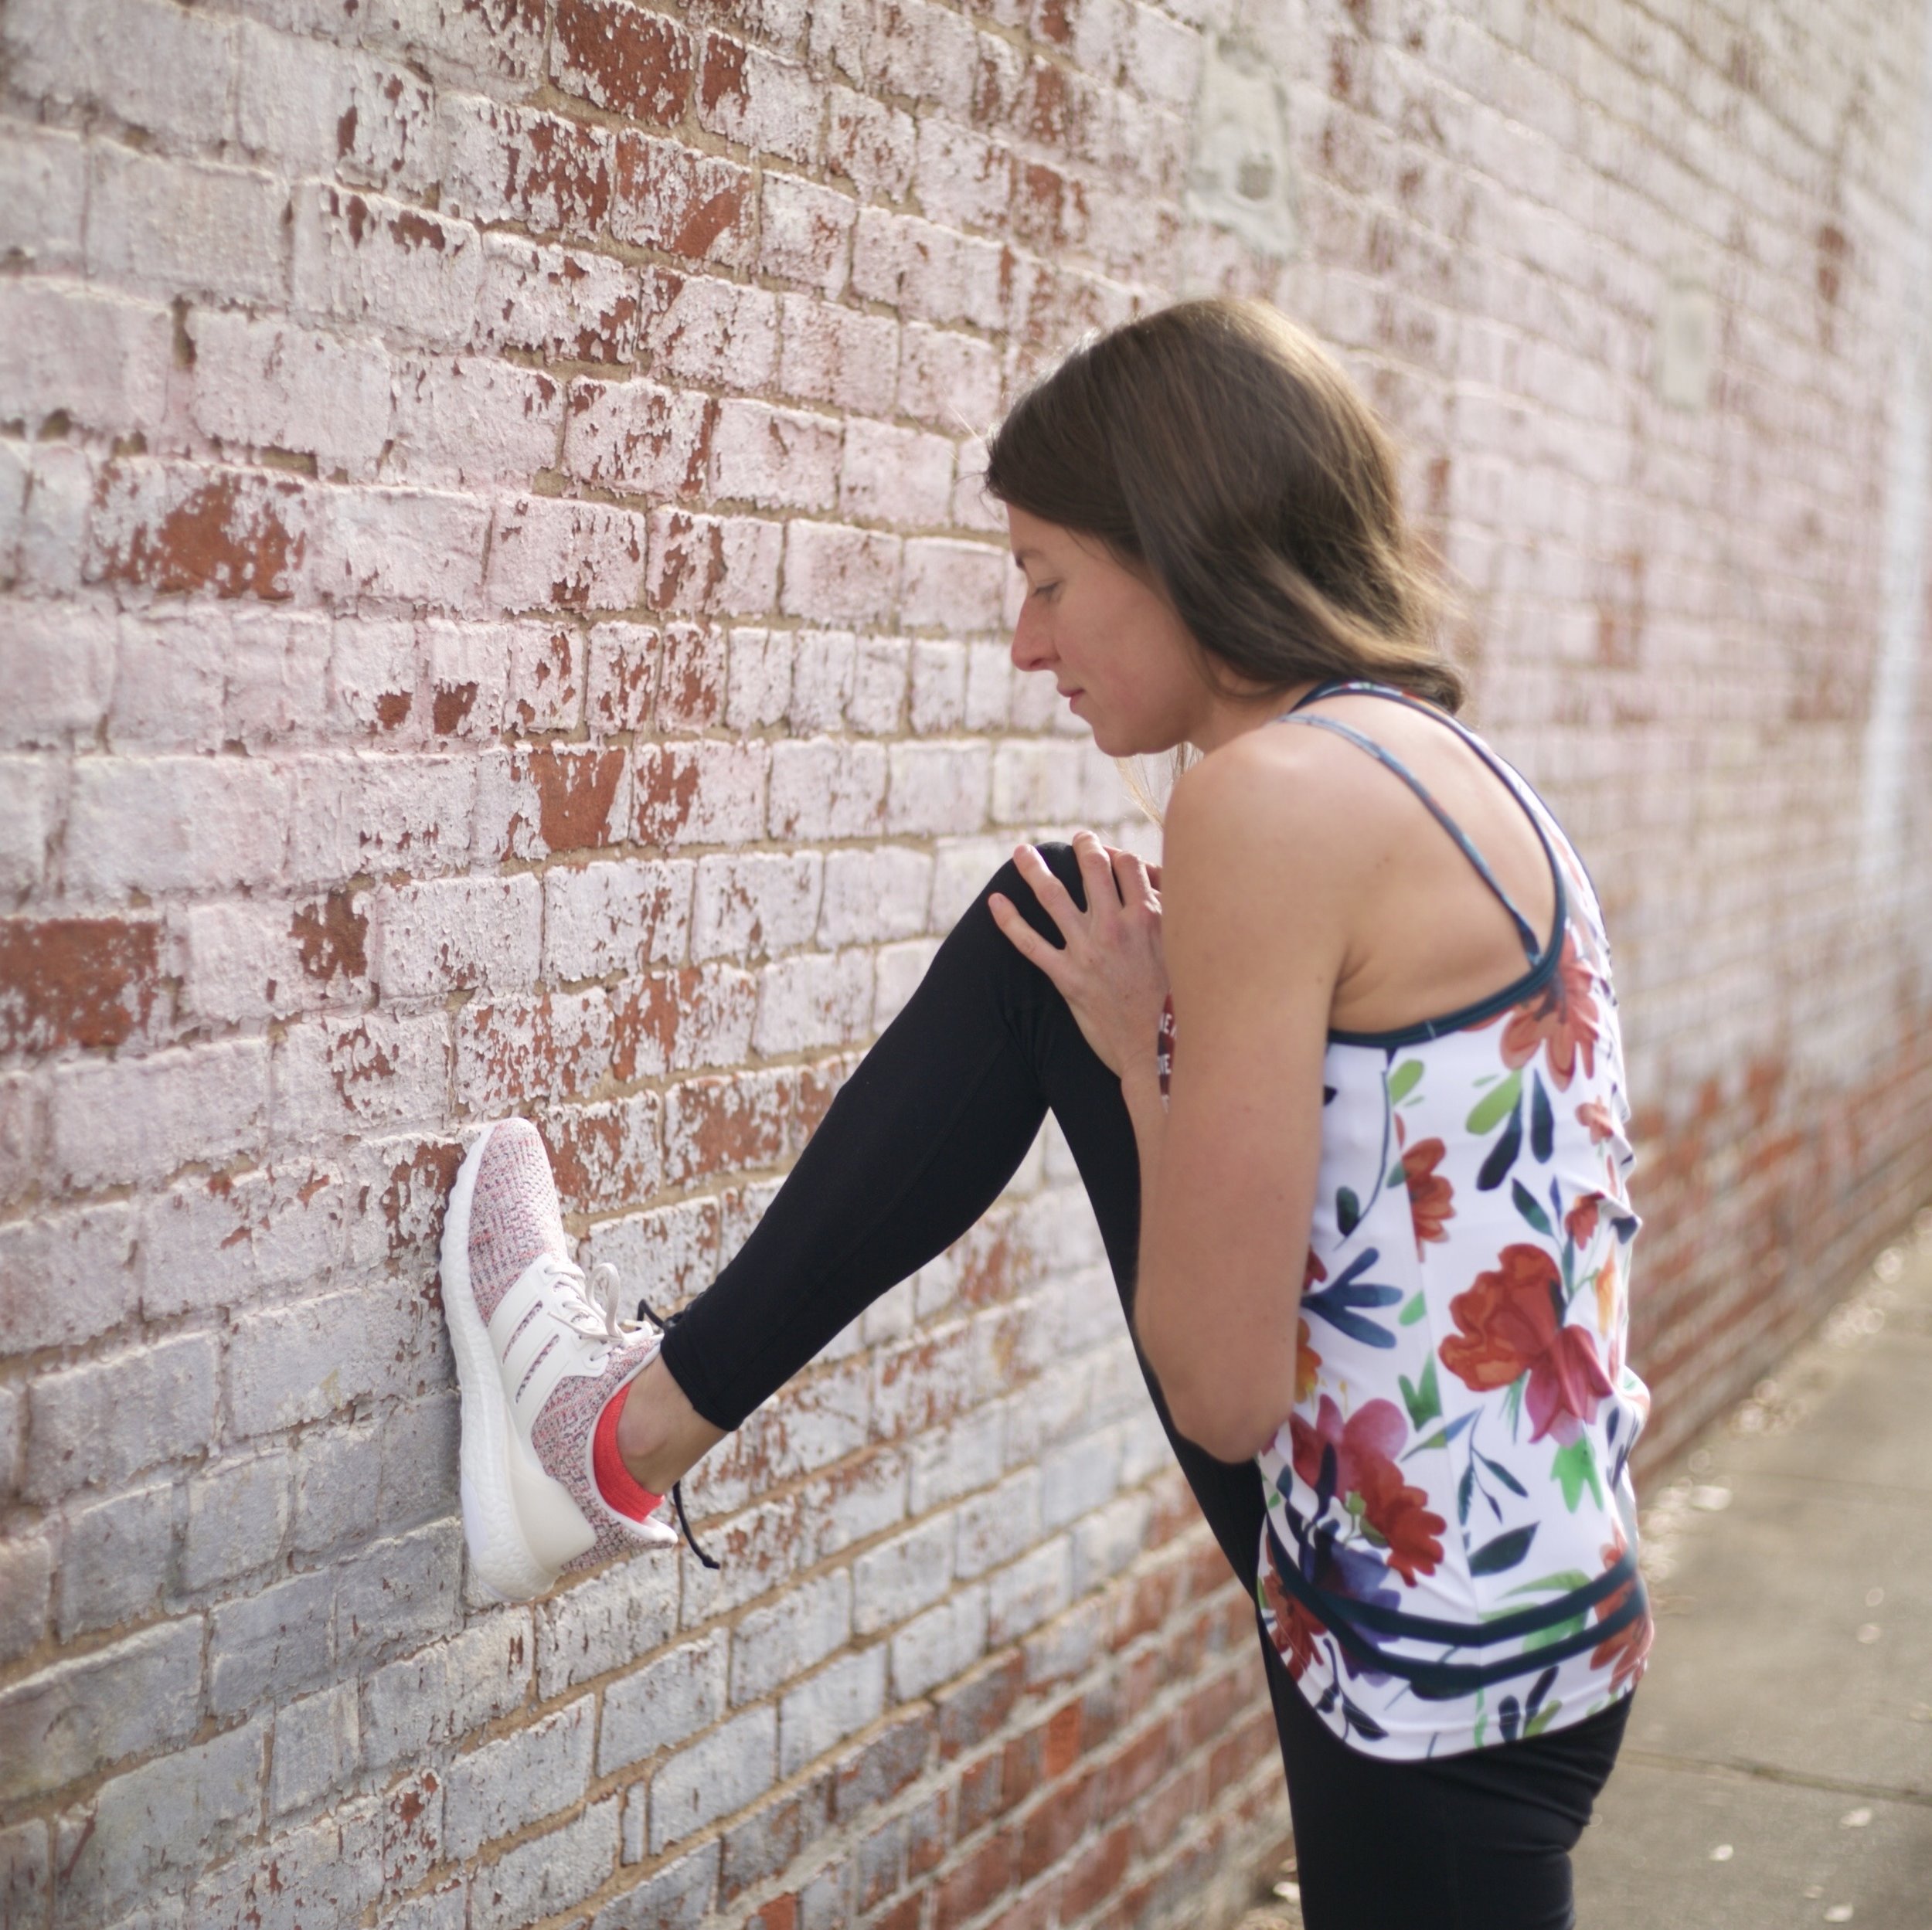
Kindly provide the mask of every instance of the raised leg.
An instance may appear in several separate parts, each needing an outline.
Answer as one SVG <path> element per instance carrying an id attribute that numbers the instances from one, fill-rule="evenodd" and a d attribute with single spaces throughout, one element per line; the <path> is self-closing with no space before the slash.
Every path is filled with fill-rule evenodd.
<path id="1" fill-rule="evenodd" d="M 1066 1134 L 1094 1208 L 1124 1308 L 1131 1315 L 1139 1210 L 1138 1151 L 1117 1079 L 1094 1054 L 1063 1001 L 1042 972 L 1022 958 L 993 923 L 985 897 L 1000 891 L 1045 935 L 1053 928 L 1013 864 L 999 871 L 944 941 L 918 990 L 844 1086 L 760 1225 L 710 1288 L 675 1320 L 665 1339 L 662 1368 L 637 1383 L 619 1439 L 638 1477 L 657 1492 L 774 1392 L 866 1307 L 971 1227 L 1009 1181 L 1050 1107 Z M 1252 1590 L 1264 1504 L 1253 1465 L 1223 1464 L 1177 1436 L 1151 1374 L 1149 1390 L 1190 1483 L 1235 1572 Z M 1051 844 L 1043 854 L 1079 902 L 1085 897 L 1072 848 Z"/>

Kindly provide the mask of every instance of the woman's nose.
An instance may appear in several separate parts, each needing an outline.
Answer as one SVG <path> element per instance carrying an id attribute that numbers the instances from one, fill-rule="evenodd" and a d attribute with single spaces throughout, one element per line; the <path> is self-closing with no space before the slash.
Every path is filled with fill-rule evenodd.
<path id="1" fill-rule="evenodd" d="M 1023 607 L 1012 633 L 1009 655 L 1015 668 L 1025 672 L 1045 668 L 1053 661 L 1052 650 L 1030 606 Z"/>

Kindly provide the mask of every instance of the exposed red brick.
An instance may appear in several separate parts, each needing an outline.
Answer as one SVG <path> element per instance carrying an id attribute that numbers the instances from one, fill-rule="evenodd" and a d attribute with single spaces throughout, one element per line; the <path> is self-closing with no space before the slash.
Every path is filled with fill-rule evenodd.
<path id="1" fill-rule="evenodd" d="M 104 1048 L 121 1045 L 150 1018 L 159 988 L 159 926 L 148 919 L 0 919 L 0 1052 L 50 1052 L 63 1047 Z"/>
<path id="2" fill-rule="evenodd" d="M 172 501 L 151 520 L 140 515 L 123 528 L 120 518 L 104 515 L 112 532 L 104 544 L 100 572 L 107 580 L 140 585 L 163 593 L 184 593 L 211 589 L 223 599 L 251 596 L 270 601 L 284 601 L 293 593 L 293 576 L 307 556 L 307 534 L 291 526 L 291 510 L 301 501 L 301 485 L 292 480 L 222 471 Z M 103 471 L 96 493 L 97 509 L 111 513 L 133 494 L 127 478 L 112 465 Z"/>
<path id="3" fill-rule="evenodd" d="M 1017 1864 L 1017 1843 L 1014 1835 L 1002 1830 L 982 1844 L 935 1885 L 931 1930 L 954 1930 L 984 1913 L 1014 1882 Z"/>
<path id="4" fill-rule="evenodd" d="M 539 800 L 540 835 L 552 852 L 600 848 L 614 841 L 617 828 L 611 821 L 612 808 L 625 767 L 626 755 L 622 750 L 545 747 L 530 752 L 528 769 Z"/>
<path id="5" fill-rule="evenodd" d="M 290 936 L 295 940 L 300 963 L 308 976 L 324 984 L 337 977 L 359 977 L 366 973 L 367 916 L 357 909 L 354 893 L 345 885 L 332 889 L 323 899 L 297 908 L 291 921 Z"/>
<path id="6" fill-rule="evenodd" d="M 552 56 L 553 72 L 560 88 L 632 118 L 668 127 L 680 119 L 690 93 L 693 63 L 689 38 L 676 21 L 624 0 L 559 0 Z"/>

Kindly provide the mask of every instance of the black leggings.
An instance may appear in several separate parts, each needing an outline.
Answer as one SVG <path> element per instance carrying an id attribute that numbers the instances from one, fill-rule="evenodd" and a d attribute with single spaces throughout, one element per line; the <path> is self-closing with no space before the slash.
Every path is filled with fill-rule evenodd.
<path id="1" fill-rule="evenodd" d="M 1002 892 L 1044 936 L 1057 934 L 1014 864 L 1004 865 L 942 944 L 919 988 L 846 1082 L 757 1227 L 711 1287 L 672 1322 L 663 1344 L 666 1366 L 699 1414 L 719 1428 L 733 1429 L 875 1300 L 969 1229 L 1008 1184 L 1050 1107 L 1066 1138 L 1090 1200 L 1124 1310 L 1131 1316 L 1140 1209 L 1138 1151 L 1118 1080 L 1095 1055 L 1052 983 L 998 932 L 985 899 Z M 1311 1930 L 1560 1930 L 1570 1923 L 1569 1853 L 1614 1757 L 1623 1709 L 1563 1731 L 1428 1764 L 1386 1763 L 1346 1748 L 1313 1716 L 1264 1638 Z M 1251 1600 L 1265 1507 L 1257 1468 L 1221 1463 L 1176 1433 L 1162 1393 L 1142 1361 L 1154 1405 L 1209 1527 Z M 1079 903 L 1085 895 L 1071 847 L 1049 844 L 1042 853 Z"/>

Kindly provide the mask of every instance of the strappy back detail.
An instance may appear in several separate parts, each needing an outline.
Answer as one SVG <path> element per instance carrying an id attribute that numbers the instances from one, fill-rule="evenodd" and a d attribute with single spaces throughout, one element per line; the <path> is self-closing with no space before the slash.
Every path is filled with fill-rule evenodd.
<path id="1" fill-rule="evenodd" d="M 1334 1029 L 1330 1035 L 1338 1041 L 1391 1045 L 1423 1040 L 1477 1022 L 1519 1001 L 1550 972 L 1560 951 L 1569 913 L 1562 868 L 1546 828 L 1524 795 L 1517 776 L 1478 739 L 1447 715 L 1395 688 L 1365 681 L 1335 681 L 1318 685 L 1274 721 L 1318 728 L 1346 739 L 1370 756 L 1403 782 L 1455 844 L 1513 923 L 1526 956 L 1527 972 L 1497 993 L 1454 1012 L 1387 1031 L 1359 1034 Z M 1369 695 L 1402 704 L 1439 722 L 1455 732 L 1498 777 L 1528 819 L 1545 855 L 1555 890 L 1551 935 L 1545 943 L 1503 886 L 1475 844 L 1409 766 L 1387 748 L 1338 719 L 1300 714 L 1311 703 L 1340 694 Z"/>

